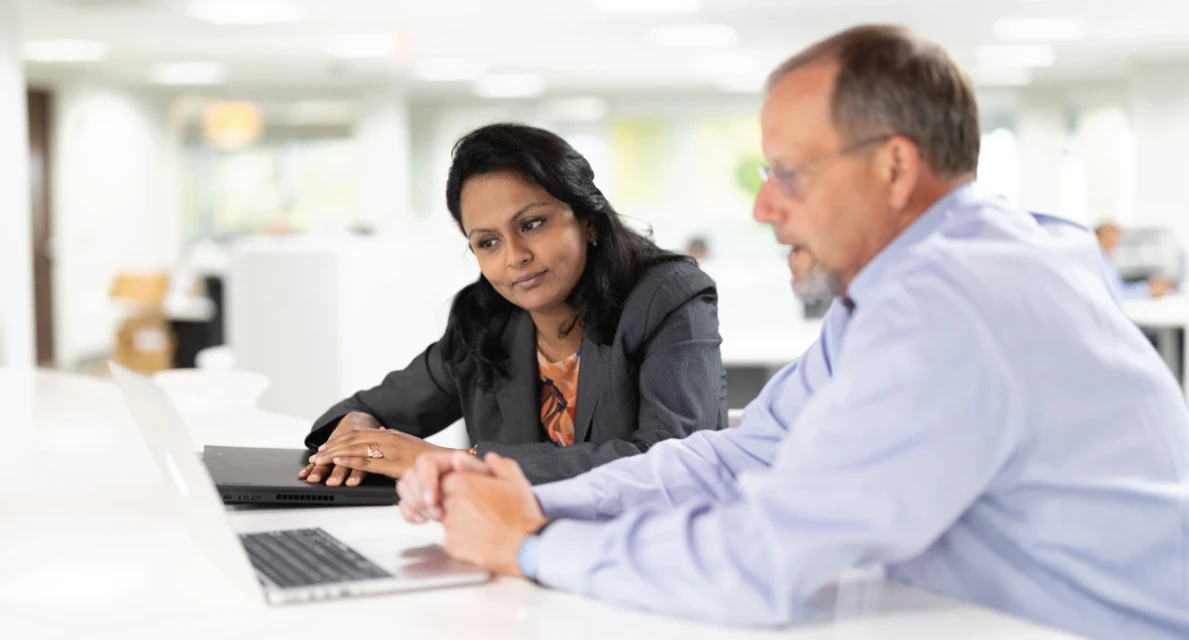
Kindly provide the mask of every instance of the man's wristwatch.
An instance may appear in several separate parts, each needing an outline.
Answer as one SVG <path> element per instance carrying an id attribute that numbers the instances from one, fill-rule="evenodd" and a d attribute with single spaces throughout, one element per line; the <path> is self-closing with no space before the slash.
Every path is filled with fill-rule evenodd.
<path id="1" fill-rule="evenodd" d="M 517 554 L 517 563 L 520 571 L 526 579 L 536 581 L 537 577 L 537 566 L 540 538 L 539 534 L 533 533 L 528 536 L 522 543 L 519 548 Z"/>
<path id="2" fill-rule="evenodd" d="M 537 581 L 538 568 L 538 556 L 539 552 L 540 536 L 543 532 L 552 522 L 548 521 L 527 536 L 527 537 L 521 544 L 517 553 L 517 561 L 518 567 L 525 578 L 533 581 Z"/>

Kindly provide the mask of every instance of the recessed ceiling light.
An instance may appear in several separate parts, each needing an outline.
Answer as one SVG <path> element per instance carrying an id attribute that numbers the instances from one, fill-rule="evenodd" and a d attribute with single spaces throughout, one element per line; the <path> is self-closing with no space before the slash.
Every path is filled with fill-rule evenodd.
<path id="1" fill-rule="evenodd" d="M 674 15 L 695 13 L 700 10 L 701 0 L 594 0 L 595 7 L 604 13 L 615 14 L 638 15 Z"/>
<path id="2" fill-rule="evenodd" d="M 487 70 L 488 64 L 480 59 L 470 58 L 431 58 L 417 61 L 414 66 L 413 71 L 414 77 L 420 80 L 432 82 L 447 82 L 470 81 L 479 77 Z"/>
<path id="3" fill-rule="evenodd" d="M 306 13 L 304 5 L 291 0 L 192 0 L 186 10 L 192 17 L 215 24 L 229 25 L 293 24 L 304 20 Z"/>
<path id="4" fill-rule="evenodd" d="M 101 60 L 106 54 L 107 45 L 101 42 L 85 40 L 65 40 L 52 40 L 32 41 L 24 44 L 21 48 L 21 55 L 23 59 L 35 62 L 89 62 Z"/>
<path id="5" fill-rule="evenodd" d="M 988 68 L 1009 67 L 1042 67 L 1051 66 L 1056 60 L 1055 52 L 1051 46 L 1043 44 L 1016 44 L 1012 45 L 992 45 L 980 47 L 976 50 L 976 55 L 981 65 Z"/>
<path id="6" fill-rule="evenodd" d="M 667 48 L 692 49 L 696 48 L 703 49 L 728 48 L 735 46 L 738 40 L 738 33 L 730 26 L 718 24 L 688 24 L 686 25 L 667 25 L 657 26 L 650 29 L 647 36 L 649 43 L 656 47 Z"/>
<path id="7" fill-rule="evenodd" d="M 189 86 L 221 84 L 226 76 L 226 70 L 221 64 L 210 62 L 193 62 L 161 63 L 153 66 L 150 75 L 151 80 L 157 84 Z"/>
<path id="8" fill-rule="evenodd" d="M 395 35 L 386 33 L 359 33 L 357 34 L 346 34 L 333 37 L 324 44 L 323 51 L 329 55 L 337 58 L 352 59 L 375 58 L 387 58 L 395 55 L 398 48 L 398 40 Z"/>
<path id="9" fill-rule="evenodd" d="M 477 79 L 473 87 L 474 94 L 480 97 L 489 98 L 523 98 L 540 96 L 545 90 L 545 81 L 541 76 L 533 73 L 498 73 L 485 75 Z"/>
<path id="10" fill-rule="evenodd" d="M 996 38 L 1005 42 L 1042 42 L 1075 41 L 1085 38 L 1090 31 L 1085 19 L 1073 17 L 1051 17 L 1049 18 L 1013 18 L 997 20 L 993 25 L 992 30 Z"/>

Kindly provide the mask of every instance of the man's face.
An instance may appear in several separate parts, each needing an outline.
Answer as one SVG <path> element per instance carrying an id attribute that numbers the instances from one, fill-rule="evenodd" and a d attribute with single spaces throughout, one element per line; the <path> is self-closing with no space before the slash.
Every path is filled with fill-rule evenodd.
<path id="1" fill-rule="evenodd" d="M 1101 248 L 1106 254 L 1112 254 L 1117 247 L 1121 238 L 1121 231 L 1117 226 L 1108 224 L 1100 228 L 1097 233 L 1098 240 Z"/>
<path id="2" fill-rule="evenodd" d="M 792 286 L 794 294 L 804 303 L 811 304 L 827 302 L 839 294 L 841 288 L 837 279 L 827 273 L 813 259 L 807 251 L 790 250 L 789 259 L 789 266 L 792 273 Z"/>
<path id="3" fill-rule="evenodd" d="M 791 248 L 790 262 L 798 295 L 813 293 L 832 281 L 834 289 L 826 297 L 837 295 L 873 256 L 896 235 L 885 186 L 879 179 L 870 158 L 877 145 L 867 150 L 830 156 L 854 141 L 842 139 L 833 126 L 830 104 L 837 67 L 835 63 L 817 63 L 790 73 L 772 88 L 761 113 L 762 146 L 767 162 L 772 168 L 797 171 L 791 196 L 776 175 L 761 187 L 752 213 L 755 220 L 772 226 L 777 241 Z"/>

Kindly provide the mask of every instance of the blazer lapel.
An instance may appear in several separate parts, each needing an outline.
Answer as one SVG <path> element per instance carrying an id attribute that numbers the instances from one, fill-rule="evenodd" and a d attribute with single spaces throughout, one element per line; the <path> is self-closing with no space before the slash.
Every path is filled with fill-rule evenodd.
<path id="1" fill-rule="evenodd" d="M 575 443 L 585 442 L 590 432 L 593 413 L 604 381 L 610 346 L 600 344 L 584 336 L 582 344 L 579 371 L 576 420 L 575 427 Z"/>
<path id="2" fill-rule="evenodd" d="M 500 440 L 506 443 L 529 443 L 541 441 L 540 413 L 538 391 L 538 367 L 536 357 L 535 328 L 527 313 L 521 312 L 513 315 L 504 331 L 502 343 L 509 356 L 508 369 L 509 378 L 497 381 L 497 400 L 503 420 Z"/>

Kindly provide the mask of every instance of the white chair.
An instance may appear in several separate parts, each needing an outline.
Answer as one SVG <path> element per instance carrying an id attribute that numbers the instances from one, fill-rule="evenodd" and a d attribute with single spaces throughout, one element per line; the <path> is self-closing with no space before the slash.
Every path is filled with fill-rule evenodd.
<path id="1" fill-rule="evenodd" d="M 223 371 L 235 369 L 235 358 L 234 353 L 229 346 L 223 345 L 201 349 L 196 355 L 195 364 L 198 369 L 205 370 L 218 370 Z"/>

